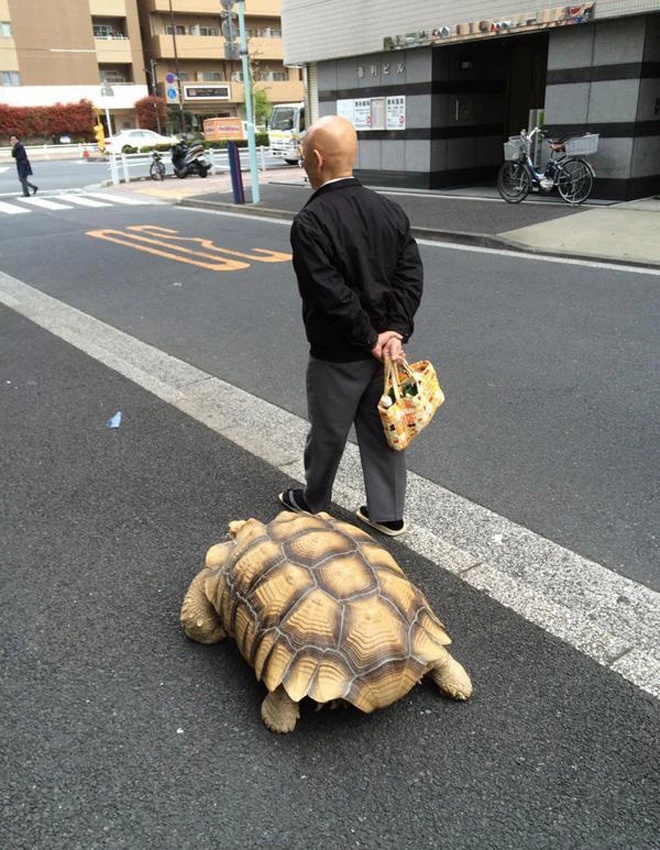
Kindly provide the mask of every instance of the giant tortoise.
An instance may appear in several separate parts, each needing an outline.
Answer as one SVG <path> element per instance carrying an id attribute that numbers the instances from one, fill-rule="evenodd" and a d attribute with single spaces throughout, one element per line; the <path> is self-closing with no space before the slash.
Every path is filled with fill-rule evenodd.
<path id="1" fill-rule="evenodd" d="M 391 555 L 365 531 L 323 513 L 312 515 L 283 511 L 266 525 L 256 519 L 229 523 L 229 540 L 209 548 L 205 568 L 193 580 L 185 596 L 180 617 L 187 636 L 206 645 L 218 642 L 230 634 L 269 692 L 261 706 L 262 719 L 271 732 L 292 732 L 300 715 L 298 704 L 305 696 L 321 704 L 345 701 L 366 712 L 385 707 L 404 696 L 428 671 L 442 692 L 457 700 L 466 700 L 472 692 L 470 677 L 445 648 L 451 641 L 422 593 L 408 579 Z"/>

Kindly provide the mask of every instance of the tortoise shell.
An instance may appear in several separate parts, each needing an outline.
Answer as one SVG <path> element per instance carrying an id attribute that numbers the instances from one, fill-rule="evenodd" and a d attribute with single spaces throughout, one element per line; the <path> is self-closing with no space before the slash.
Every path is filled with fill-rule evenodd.
<path id="1" fill-rule="evenodd" d="M 256 519 L 230 524 L 230 541 L 209 549 L 204 593 L 219 616 L 223 629 L 235 639 L 240 651 L 270 692 L 282 685 L 291 699 L 297 702 L 307 696 L 321 704 L 341 698 L 367 713 L 386 706 L 405 695 L 446 651 L 442 647 L 452 643 L 421 591 L 413 585 L 389 553 L 366 532 L 327 514 L 297 514 L 284 511 L 266 525 Z"/>

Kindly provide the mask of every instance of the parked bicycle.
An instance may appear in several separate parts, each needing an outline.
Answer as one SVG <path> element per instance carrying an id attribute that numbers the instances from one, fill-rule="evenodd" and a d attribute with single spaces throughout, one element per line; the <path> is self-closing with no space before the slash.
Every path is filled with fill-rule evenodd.
<path id="1" fill-rule="evenodd" d="M 149 171 L 151 179 L 162 181 L 166 174 L 165 164 L 163 164 L 161 154 L 156 150 L 152 150 L 152 160 Z"/>
<path id="2" fill-rule="evenodd" d="M 531 157 L 531 148 L 535 135 L 546 139 L 546 135 L 538 126 L 531 131 L 521 130 L 520 136 L 514 136 L 504 143 L 505 161 L 498 172 L 497 187 L 503 199 L 509 203 L 521 203 L 535 185 L 543 192 L 550 192 L 555 188 L 566 203 L 576 206 L 584 202 L 591 193 L 595 172 L 592 166 L 579 155 L 597 152 L 599 135 L 590 133 L 555 141 L 548 139 L 551 154 L 544 171 L 537 170 Z"/>

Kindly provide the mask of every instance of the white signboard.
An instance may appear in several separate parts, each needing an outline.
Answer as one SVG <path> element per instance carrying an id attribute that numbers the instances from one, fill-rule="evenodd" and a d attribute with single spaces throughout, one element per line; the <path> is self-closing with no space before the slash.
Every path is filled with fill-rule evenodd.
<path id="1" fill-rule="evenodd" d="M 367 130 L 371 129 L 371 103 L 370 99 L 359 99 L 354 101 L 354 117 L 353 122 L 356 130 Z"/>
<path id="2" fill-rule="evenodd" d="M 379 97 L 377 98 L 372 98 L 371 103 L 371 129 L 376 130 L 385 130 L 385 97 Z"/>
<path id="3" fill-rule="evenodd" d="M 337 100 L 336 105 L 336 113 L 337 115 L 346 119 L 352 123 L 354 123 L 354 102 L 351 98 L 347 100 Z"/>
<path id="4" fill-rule="evenodd" d="M 386 99 L 386 130 L 404 130 L 406 127 L 406 121 L 405 94 L 398 96 L 388 96 Z"/>

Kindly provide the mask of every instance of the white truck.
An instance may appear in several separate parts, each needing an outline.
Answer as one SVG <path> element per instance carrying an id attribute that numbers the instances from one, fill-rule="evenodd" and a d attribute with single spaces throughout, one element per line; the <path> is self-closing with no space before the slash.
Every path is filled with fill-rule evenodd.
<path id="1" fill-rule="evenodd" d="M 271 155 L 283 158 L 287 163 L 296 164 L 299 160 L 299 138 L 305 128 L 305 109 L 304 102 L 278 104 L 274 106 L 268 125 L 269 146 Z"/>

